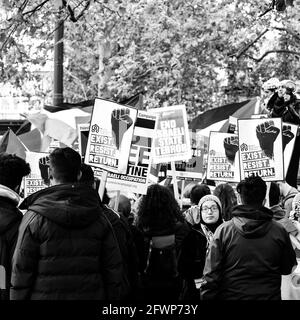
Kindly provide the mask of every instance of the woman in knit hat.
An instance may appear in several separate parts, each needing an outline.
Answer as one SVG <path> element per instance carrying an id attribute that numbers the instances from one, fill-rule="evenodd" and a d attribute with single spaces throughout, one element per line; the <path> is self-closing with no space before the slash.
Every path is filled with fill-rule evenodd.
<path id="1" fill-rule="evenodd" d="M 184 240 L 182 244 L 181 253 L 178 264 L 179 271 L 184 280 L 184 287 L 181 295 L 181 299 L 187 301 L 199 301 L 199 293 L 198 286 L 201 282 L 201 278 L 203 274 L 203 270 L 205 263 L 206 252 L 214 233 L 218 226 L 223 223 L 222 214 L 222 206 L 218 197 L 209 194 L 201 198 L 198 204 L 199 209 L 198 214 L 196 211 L 193 219 L 194 223 L 190 232 Z"/>
<path id="2" fill-rule="evenodd" d="M 189 197 L 190 197 L 191 207 L 184 212 L 183 211 L 183 215 L 185 219 L 190 225 L 195 225 L 193 224 L 198 223 L 197 220 L 200 215 L 200 213 L 198 205 L 199 201 L 202 197 L 206 195 L 211 194 L 211 191 L 209 187 L 205 184 L 196 184 L 191 190 Z"/>

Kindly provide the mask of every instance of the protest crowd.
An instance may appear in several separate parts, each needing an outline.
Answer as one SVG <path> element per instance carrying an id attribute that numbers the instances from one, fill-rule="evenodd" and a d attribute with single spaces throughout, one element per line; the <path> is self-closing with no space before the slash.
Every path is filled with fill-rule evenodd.
<path id="1" fill-rule="evenodd" d="M 300 300 L 300 194 L 297 182 L 300 151 L 300 126 L 299 104 L 293 82 L 272 78 L 263 84 L 264 95 L 261 100 L 261 112 L 250 119 L 240 119 L 225 132 L 211 132 L 206 154 L 205 172 L 200 180 L 193 179 L 193 167 L 189 173 L 191 182 L 181 187 L 175 163 L 193 158 L 185 106 L 165 107 L 142 111 L 97 98 L 89 125 L 89 133 L 85 152 L 80 147 L 80 152 L 69 146 L 53 148 L 49 153 L 39 153 L 36 157 L 26 151 L 24 158 L 11 148 L 0 153 L 0 278 L 1 300 L 89 300 L 157 303 L 186 301 L 200 304 L 200 300 Z M 160 163 L 169 163 L 172 180 L 167 186 L 150 176 L 153 168 L 159 168 Z M 117 192 L 110 194 L 109 189 L 112 184 Z M 132 196 L 123 191 L 130 189 Z"/>

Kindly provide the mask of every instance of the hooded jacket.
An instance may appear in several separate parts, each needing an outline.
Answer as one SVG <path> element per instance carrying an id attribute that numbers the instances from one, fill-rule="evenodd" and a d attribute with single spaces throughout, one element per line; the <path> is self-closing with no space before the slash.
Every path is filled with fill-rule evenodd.
<path id="1" fill-rule="evenodd" d="M 43 300 L 84 300 L 88 299 L 105 300 L 119 299 L 121 281 L 122 263 L 120 251 L 114 234 L 111 225 L 105 217 L 96 192 L 90 187 L 83 184 L 61 184 L 42 190 L 31 195 L 20 205 L 20 209 L 27 209 L 21 224 L 15 252 L 13 257 L 11 299 L 16 300 L 22 299 Z"/>
<path id="2" fill-rule="evenodd" d="M 273 215 L 272 211 L 262 206 L 254 207 L 246 205 L 235 206 L 233 213 L 233 219 L 224 223 L 216 230 L 213 240 L 209 249 L 204 270 L 204 282 L 201 288 L 201 295 L 202 299 L 246 300 L 281 300 L 281 294 L 280 289 L 281 281 L 281 275 L 285 275 L 291 273 L 293 266 L 296 265 L 296 257 L 287 232 L 280 224 L 272 220 Z"/>
<path id="3" fill-rule="evenodd" d="M 19 202 L 19 198 L 18 194 L 6 186 L 0 185 L 0 265 L 4 266 L 5 272 L 5 289 L 1 291 L 0 300 L 8 300 L 9 296 L 9 290 L 11 271 L 11 262 L 17 239 L 18 233 L 18 228 L 21 222 L 23 216 L 21 212 L 17 208 Z"/>

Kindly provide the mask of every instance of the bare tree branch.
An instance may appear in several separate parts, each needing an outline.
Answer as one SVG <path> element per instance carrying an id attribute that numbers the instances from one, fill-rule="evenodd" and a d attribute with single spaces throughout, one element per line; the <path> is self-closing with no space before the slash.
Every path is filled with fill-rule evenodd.
<path id="1" fill-rule="evenodd" d="M 238 60 L 251 46 L 252 46 L 267 32 L 270 30 L 267 28 L 262 32 L 252 41 L 243 48 L 239 50 L 236 54 L 233 54 L 234 57 L 235 55 Z"/>
<path id="2" fill-rule="evenodd" d="M 262 61 L 266 56 L 272 53 L 285 53 L 289 54 L 296 55 L 300 56 L 300 52 L 287 50 L 277 49 L 279 50 L 270 50 L 265 52 L 261 57 L 257 58 L 251 56 L 247 54 L 245 55 L 248 57 L 258 63 Z"/>
<path id="3" fill-rule="evenodd" d="M 28 14 L 30 14 L 31 17 L 32 15 L 33 14 L 37 11 L 41 9 L 48 1 L 49 3 L 49 0 L 46 0 L 44 1 L 38 5 L 33 9 L 23 13 L 23 17 L 24 16 Z"/>
<path id="4" fill-rule="evenodd" d="M 269 12 L 273 10 L 273 7 L 272 6 L 267 9 L 262 13 L 258 16 L 260 18 L 267 14 Z"/>
<path id="5" fill-rule="evenodd" d="M 297 33 L 291 30 L 286 28 L 274 27 L 273 29 L 280 31 L 284 31 L 290 34 L 294 37 L 299 41 L 300 41 L 300 35 Z"/>
<path id="6" fill-rule="evenodd" d="M 20 24 L 16 23 L 10 26 L 11 28 L 12 26 L 12 29 L 6 38 L 2 45 L 0 49 L 0 53 L 3 50 L 11 38 L 14 33 L 17 29 L 19 25 Z"/>
<path id="7" fill-rule="evenodd" d="M 30 0 L 25 0 L 21 5 L 19 9 L 22 13 L 23 11 L 27 5 L 29 1 Z"/>
<path id="8" fill-rule="evenodd" d="M 78 17 L 75 17 L 75 13 L 74 12 L 77 7 L 84 2 L 83 0 L 80 4 L 78 4 L 73 10 L 73 15 L 70 16 L 71 21 L 73 22 L 77 22 L 83 15 L 86 10 L 88 10 L 88 9 L 90 5 L 90 0 L 89 0 L 87 1 L 86 2 L 86 3 L 84 7 L 81 11 L 77 16 Z M 70 6 L 67 7 L 70 8 Z"/>

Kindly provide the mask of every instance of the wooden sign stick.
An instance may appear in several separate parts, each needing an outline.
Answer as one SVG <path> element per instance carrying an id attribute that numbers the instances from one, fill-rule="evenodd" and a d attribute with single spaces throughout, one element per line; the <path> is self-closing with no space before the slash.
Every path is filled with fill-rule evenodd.
<path id="1" fill-rule="evenodd" d="M 171 161 L 171 168 L 173 180 L 173 182 L 174 196 L 177 201 L 179 201 L 178 187 L 177 182 L 176 174 L 175 163 L 174 161 Z"/>

